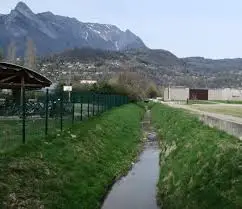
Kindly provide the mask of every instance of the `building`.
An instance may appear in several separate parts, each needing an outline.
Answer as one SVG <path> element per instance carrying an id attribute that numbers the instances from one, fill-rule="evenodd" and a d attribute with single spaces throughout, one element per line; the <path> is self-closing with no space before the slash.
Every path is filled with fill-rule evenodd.
<path id="1" fill-rule="evenodd" d="M 87 84 L 91 85 L 97 83 L 97 81 L 95 80 L 82 80 L 81 79 L 80 84 Z"/>
<path id="2" fill-rule="evenodd" d="M 222 89 L 210 89 L 209 92 L 209 96 L 208 100 L 220 100 L 224 101 L 222 100 L 238 101 L 242 100 L 242 89 L 226 88 Z"/>
<path id="3" fill-rule="evenodd" d="M 235 100 L 236 101 L 242 101 L 242 89 L 225 88 L 221 89 L 191 89 L 184 87 L 168 87 L 170 88 L 165 88 L 164 93 L 164 101 L 184 101 L 188 99 L 191 100 L 201 100 L 220 101 L 218 100 L 224 101 L 228 100 L 231 101 Z"/>
<path id="4" fill-rule="evenodd" d="M 172 101 L 187 100 L 189 97 L 189 88 L 181 87 L 168 87 L 170 88 L 165 88 L 164 93 L 164 101 Z"/>

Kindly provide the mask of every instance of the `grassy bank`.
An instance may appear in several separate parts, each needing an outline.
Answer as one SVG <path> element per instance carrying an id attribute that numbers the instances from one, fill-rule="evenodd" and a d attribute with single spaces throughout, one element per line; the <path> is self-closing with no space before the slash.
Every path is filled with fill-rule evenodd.
<path id="1" fill-rule="evenodd" d="M 215 104 L 218 102 L 214 101 L 202 100 L 189 100 L 188 103 L 188 105 L 199 104 Z"/>
<path id="2" fill-rule="evenodd" d="M 242 101 L 229 100 L 223 101 L 225 100 L 219 100 L 215 102 L 230 104 L 242 104 Z"/>
<path id="3" fill-rule="evenodd" d="M 100 208 L 101 202 L 109 187 L 114 181 L 128 169 L 131 162 L 137 154 L 141 134 L 140 129 L 140 122 L 144 110 L 135 105 L 126 105 L 126 106 L 115 109 L 105 113 L 101 116 L 76 125 L 71 131 L 66 131 L 62 136 L 58 135 L 43 141 L 39 140 L 33 140 L 29 144 L 20 147 L 13 152 L 0 155 L 0 208 L 26 208 L 30 209 L 34 208 L 76 209 L 89 209 Z"/>
<path id="4" fill-rule="evenodd" d="M 223 132 L 212 129 L 204 125 L 196 118 L 181 110 L 173 109 L 169 107 L 160 105 L 156 105 L 152 110 L 153 123 L 156 126 L 161 137 L 161 145 L 162 149 L 161 158 L 161 168 L 160 177 L 158 185 L 158 196 L 159 202 L 163 204 L 165 209 L 179 209 L 183 208 L 190 209 L 229 209 L 242 208 L 242 155 L 242 143 L 234 137 L 230 136 Z"/>

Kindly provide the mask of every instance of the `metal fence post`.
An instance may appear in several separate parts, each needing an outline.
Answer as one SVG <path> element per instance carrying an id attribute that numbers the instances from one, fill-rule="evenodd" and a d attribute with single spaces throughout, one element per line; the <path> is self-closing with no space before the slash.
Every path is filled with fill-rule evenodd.
<path id="1" fill-rule="evenodd" d="M 110 109 L 112 109 L 113 105 L 113 95 L 110 95 Z"/>
<path id="2" fill-rule="evenodd" d="M 90 112 L 89 114 L 90 110 L 90 100 L 89 99 L 90 95 L 88 95 L 88 102 L 87 100 L 88 104 L 88 109 L 87 107 L 88 111 L 88 119 L 90 116 Z"/>
<path id="3" fill-rule="evenodd" d="M 109 110 L 111 106 L 111 102 L 110 98 L 111 100 L 111 95 L 108 95 L 107 101 L 108 103 L 108 108 Z"/>
<path id="4" fill-rule="evenodd" d="M 24 145 L 26 142 L 26 100 L 25 89 L 25 85 L 22 85 L 22 141 Z"/>
<path id="5" fill-rule="evenodd" d="M 72 106 L 72 125 L 74 125 L 75 117 L 75 103 L 73 101 Z"/>
<path id="6" fill-rule="evenodd" d="M 113 107 L 116 107 L 116 95 L 113 95 Z"/>
<path id="7" fill-rule="evenodd" d="M 99 115 L 100 112 L 100 103 L 99 98 L 100 100 L 99 95 L 98 93 L 97 98 L 97 107 L 98 111 L 97 109 Z"/>
<path id="8" fill-rule="evenodd" d="M 80 100 L 81 106 L 80 111 L 81 117 L 80 115 L 81 122 L 83 119 L 83 98 L 82 95 Z"/>
<path id="9" fill-rule="evenodd" d="M 111 95 L 111 107 L 112 109 L 115 105 L 115 99 L 114 95 Z"/>
<path id="10" fill-rule="evenodd" d="M 95 116 L 95 94 L 93 94 L 92 99 L 92 116 Z"/>
<path id="11" fill-rule="evenodd" d="M 101 104 L 102 104 L 101 108 L 101 112 L 104 112 L 104 107 L 105 103 L 103 94 L 101 94 Z"/>
<path id="12" fill-rule="evenodd" d="M 45 136 L 49 135 L 48 134 L 48 120 L 49 114 L 48 110 L 49 98 L 49 89 L 47 89 L 46 92 L 46 99 L 45 104 L 46 102 L 45 107 Z"/>
<path id="13" fill-rule="evenodd" d="M 105 103 L 104 107 L 104 111 L 106 111 L 108 108 L 108 102 L 107 98 L 108 100 L 106 93 L 104 96 L 104 105 Z"/>
<path id="14" fill-rule="evenodd" d="M 61 91 L 60 106 L 60 121 L 61 131 L 63 131 L 63 90 Z"/>
<path id="15" fill-rule="evenodd" d="M 118 95 L 116 95 L 117 102 L 117 106 L 120 106 L 120 96 Z"/>
<path id="16" fill-rule="evenodd" d="M 119 106 L 123 105 L 122 104 L 122 96 L 118 96 L 119 100 L 118 99 L 119 103 Z"/>
<path id="17" fill-rule="evenodd" d="M 105 95 L 103 93 L 102 98 L 102 112 L 106 111 L 105 110 Z"/>
<path id="18" fill-rule="evenodd" d="M 117 99 L 117 95 L 114 95 L 114 107 L 117 107 L 118 105 Z"/>

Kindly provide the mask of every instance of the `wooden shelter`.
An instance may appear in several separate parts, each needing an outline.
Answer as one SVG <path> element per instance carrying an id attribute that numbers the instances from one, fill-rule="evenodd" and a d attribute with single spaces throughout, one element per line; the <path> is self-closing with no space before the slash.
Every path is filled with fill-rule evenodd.
<path id="1" fill-rule="evenodd" d="M 36 72 L 27 68 L 18 65 L 2 62 L 0 62 L 0 89 L 13 89 L 19 90 L 24 88 L 29 89 L 40 89 L 45 87 L 49 87 L 52 83 L 50 80 Z"/>

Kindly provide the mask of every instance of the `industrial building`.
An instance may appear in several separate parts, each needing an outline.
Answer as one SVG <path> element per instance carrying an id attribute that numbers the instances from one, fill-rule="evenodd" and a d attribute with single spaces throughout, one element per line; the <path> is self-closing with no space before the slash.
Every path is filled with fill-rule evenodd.
<path id="1" fill-rule="evenodd" d="M 170 88 L 165 88 L 164 93 L 164 101 L 180 101 L 189 99 L 190 100 L 207 100 L 214 101 L 219 100 L 224 101 L 228 100 L 233 101 L 242 101 L 242 89 L 227 88 L 219 89 L 192 89 L 184 87 L 168 87 Z"/>

